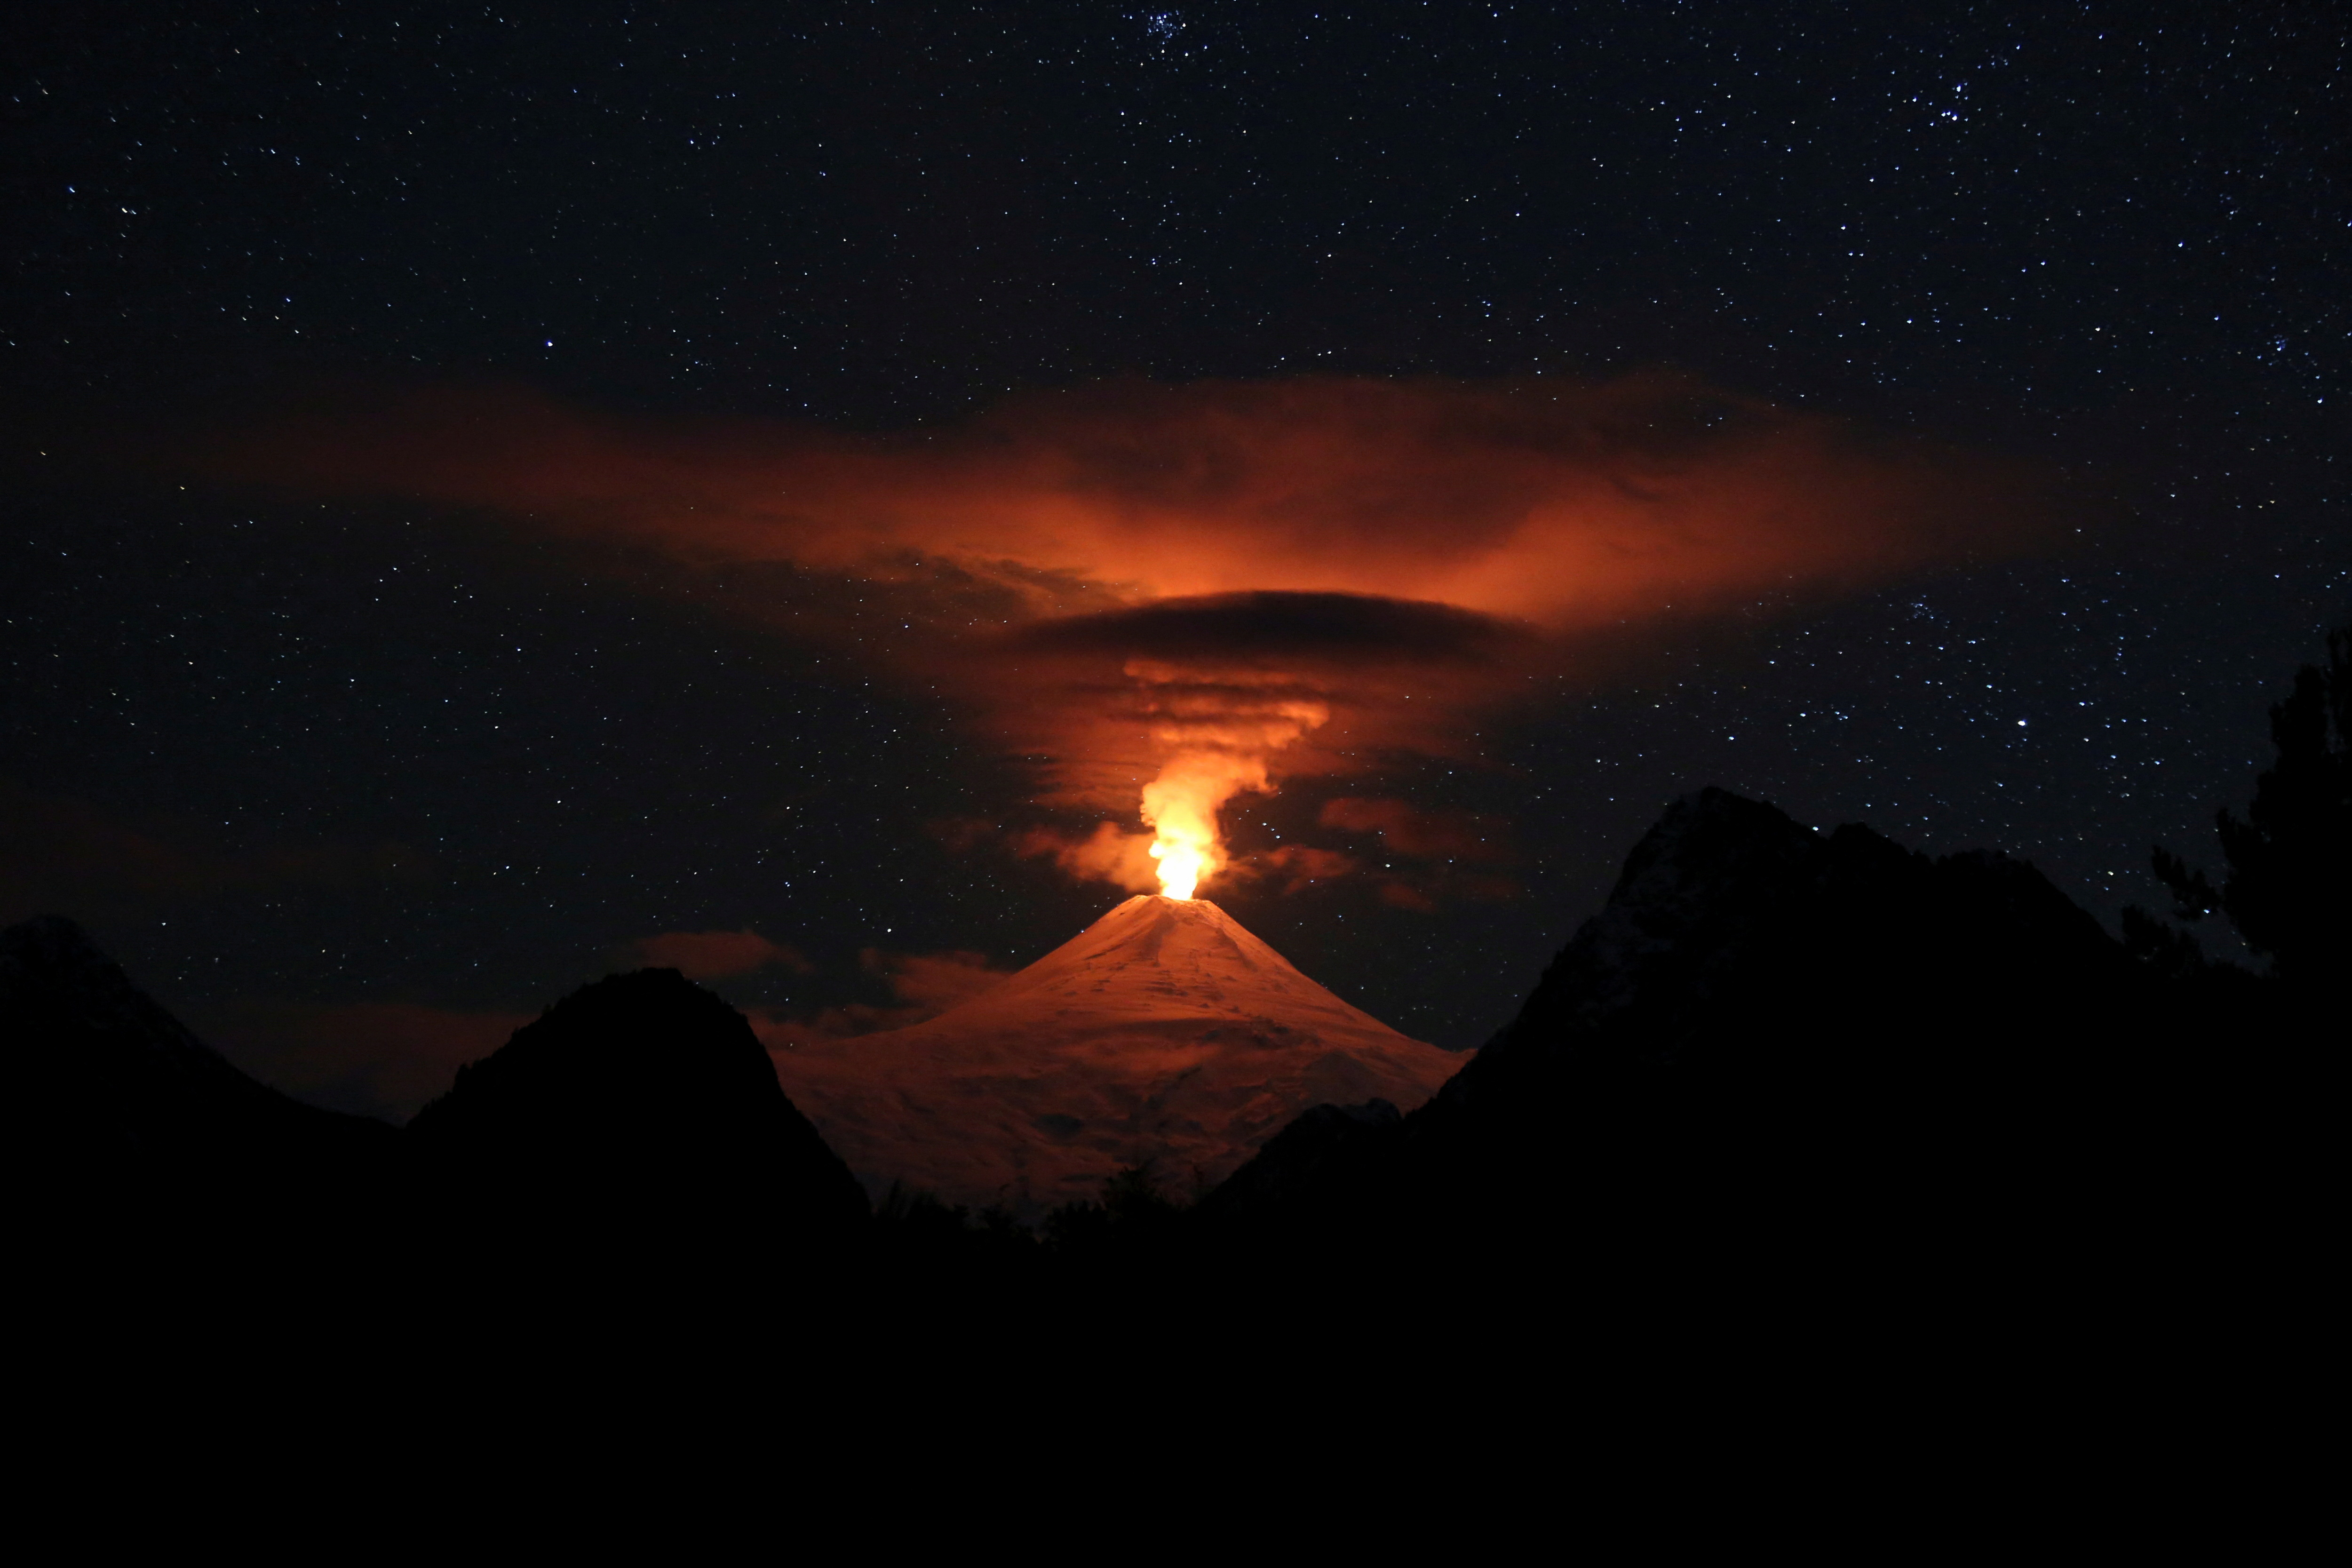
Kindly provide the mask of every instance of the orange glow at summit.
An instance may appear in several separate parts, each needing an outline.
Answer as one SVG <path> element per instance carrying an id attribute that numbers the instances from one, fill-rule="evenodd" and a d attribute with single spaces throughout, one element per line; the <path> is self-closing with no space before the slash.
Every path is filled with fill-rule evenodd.
<path id="1" fill-rule="evenodd" d="M 1156 835 L 1148 853 L 1157 863 L 1157 874 L 1165 897 L 1192 899 L 1200 881 L 1222 868 L 1226 862 L 1216 824 L 1216 809 L 1239 790 L 1268 788 L 1265 764 L 1259 760 L 1194 753 L 1175 758 L 1142 792 L 1141 817 Z"/>

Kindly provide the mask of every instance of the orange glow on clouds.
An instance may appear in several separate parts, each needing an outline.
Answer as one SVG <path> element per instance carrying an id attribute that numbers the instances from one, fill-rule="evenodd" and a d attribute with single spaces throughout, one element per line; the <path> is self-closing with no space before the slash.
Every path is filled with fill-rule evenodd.
<path id="1" fill-rule="evenodd" d="M 1141 791 L 1140 817 L 1155 833 L 1149 853 L 1158 863 L 1158 878 L 1165 896 L 1189 900 L 1200 880 L 1223 869 L 1225 860 L 1216 819 L 1217 809 L 1234 794 L 1245 789 L 1262 791 L 1270 787 L 1265 759 L 1244 752 L 1187 752 L 1171 758 Z"/>
<path id="2" fill-rule="evenodd" d="M 1047 576 L 1104 587 L 1124 601 L 1255 591 L 1345 594 L 1438 602 L 1549 626 L 1572 626 L 1793 582 L 1852 584 L 1989 545 L 2015 521 L 1967 504 L 1948 465 L 1921 451 L 1864 441 L 1838 423 L 1661 377 L 1589 386 L 1539 380 L 1482 383 L 1316 379 L 1089 388 L 1016 398 L 958 430 L 860 438 L 799 425 L 623 423 L 516 393 L 419 397 L 355 416 L 283 421 L 266 437 L 218 443 L 214 456 L 243 477 L 305 489 L 364 488 L 509 508 L 641 535 L 703 557 L 899 572 L 910 551 L 1024 586 Z"/>
<path id="3" fill-rule="evenodd" d="M 262 437 L 215 442 L 208 460 L 235 478 L 304 491 L 403 493 L 530 516 L 538 526 L 619 536 L 699 563 L 772 562 L 862 579 L 890 604 L 893 636 L 878 661 L 952 693 L 1009 753 L 1043 758 L 1039 801 L 1140 822 L 1148 838 L 1105 821 L 1086 839 L 1032 834 L 1015 842 L 1082 875 L 1186 897 L 1226 863 L 1216 812 L 1236 795 L 1305 775 L 1344 776 L 1383 750 L 1465 756 L 1478 717 L 1603 636 L 1622 644 L 1662 617 L 1696 617 L 1760 598 L 1817 597 L 2020 548 L 2037 530 L 2012 476 L 1923 447 L 1870 439 L 1837 422 L 1652 376 L 1603 384 L 1321 379 L 1094 387 L 1016 398 L 956 429 L 859 437 L 798 425 L 620 422 L 521 394 L 445 395 L 281 422 Z M 792 623 L 803 636 L 833 612 L 819 605 Z"/>
<path id="4" fill-rule="evenodd" d="M 1216 813 L 1233 795 L 1244 791 L 1264 792 L 1272 788 L 1269 769 L 1273 755 L 1329 720 L 1328 704 L 1273 692 L 1225 691 L 1206 697 L 1181 669 L 1160 660 L 1129 660 L 1124 672 L 1153 694 L 1147 703 L 1156 713 L 1150 737 L 1173 751 L 1141 793 L 1139 817 L 1155 834 L 1150 848 L 1162 893 L 1171 898 L 1192 899 L 1200 881 L 1217 873 L 1227 863 Z"/>

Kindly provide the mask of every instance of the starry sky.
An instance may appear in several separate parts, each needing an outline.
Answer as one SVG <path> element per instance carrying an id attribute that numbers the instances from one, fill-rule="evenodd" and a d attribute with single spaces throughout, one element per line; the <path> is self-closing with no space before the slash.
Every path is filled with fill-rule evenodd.
<path id="1" fill-rule="evenodd" d="M 2347 380 L 2346 20 L 2329 6 L 1685 5 L 28 5 L 6 17 L 0 342 L 9 522 L 0 542 L 0 915 L 72 913 L 158 995 L 258 1074 L 321 1103 L 402 1117 L 520 1018 L 611 967 L 674 956 L 776 1031 L 866 1028 L 953 999 L 958 977 L 1027 963 L 1123 894 L 1035 846 L 1107 812 L 1040 785 L 1052 762 L 990 730 L 1021 703 L 974 696 L 954 657 L 895 653 L 945 601 L 939 582 L 562 517 L 511 485 L 395 483 L 444 450 L 451 409 L 562 409 L 599 454 L 684 439 L 716 470 L 777 439 L 966 455 L 1148 392 L 1205 421 L 1270 385 L 1420 388 L 1433 408 L 1662 384 L 1775 429 L 1842 430 L 1846 450 L 1929 452 L 1959 543 L 1803 582 L 1726 578 L 1702 605 L 1637 605 L 1567 657 L 1515 666 L 1510 701 L 1460 700 L 1448 742 L 1396 745 L 1227 808 L 1233 847 L 1274 871 L 1207 890 L 1312 975 L 1411 1035 L 1466 1047 L 1504 1021 L 1667 800 L 1719 783 L 1819 825 L 1861 820 L 1923 851 L 1989 847 L 2030 859 L 2101 918 L 2160 899 L 2146 863 L 2157 840 L 2212 862 L 2212 812 L 2244 801 L 2268 753 L 2263 712 L 2352 608 L 2344 473 Z M 358 481 L 275 483 L 300 426 L 415 431 Z M 1117 584 L 1056 578 L 1070 615 L 1117 605 Z"/>

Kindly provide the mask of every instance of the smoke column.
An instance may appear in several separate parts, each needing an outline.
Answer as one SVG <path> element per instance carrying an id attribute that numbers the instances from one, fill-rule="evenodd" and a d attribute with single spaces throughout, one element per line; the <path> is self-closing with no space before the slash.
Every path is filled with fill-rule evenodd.
<path id="1" fill-rule="evenodd" d="M 1186 753 L 1171 760 L 1158 777 L 1143 788 L 1140 813 L 1143 822 L 1156 831 L 1150 853 L 1156 861 L 1164 896 L 1185 900 L 1192 898 L 1199 881 L 1221 869 L 1225 862 L 1216 822 L 1217 809 L 1242 790 L 1265 791 L 1270 786 L 1264 761 L 1204 753 Z"/>
<path id="2" fill-rule="evenodd" d="M 1175 749 L 1141 793 L 1140 820 L 1155 833 L 1150 850 L 1165 897 L 1192 899 L 1200 882 L 1214 874 L 1227 863 L 1216 819 L 1219 809 L 1237 793 L 1271 791 L 1270 757 L 1330 719 L 1328 705 L 1299 697 L 1296 676 L 1262 669 L 1192 670 L 1158 660 L 1128 661 L 1123 673 L 1137 682 L 1153 741 Z"/>

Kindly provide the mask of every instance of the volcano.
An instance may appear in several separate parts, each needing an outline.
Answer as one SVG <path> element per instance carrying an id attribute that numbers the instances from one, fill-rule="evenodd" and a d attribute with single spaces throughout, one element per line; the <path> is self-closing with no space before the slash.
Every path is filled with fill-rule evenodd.
<path id="1" fill-rule="evenodd" d="M 1466 1059 L 1402 1035 L 1316 984 L 1212 901 L 1142 895 L 1118 905 L 1077 936 L 990 990 L 926 1022 L 889 1032 L 774 1051 L 778 1073 L 788 1093 L 877 1198 L 896 1181 L 976 1209 L 996 1205 L 1029 1219 L 1061 1203 L 1096 1198 L 1115 1171 L 1143 1164 L 1169 1188 L 1203 1190 L 1234 1170 L 1309 1106 L 1386 1100 L 1408 1111 L 1428 1099 Z"/>

